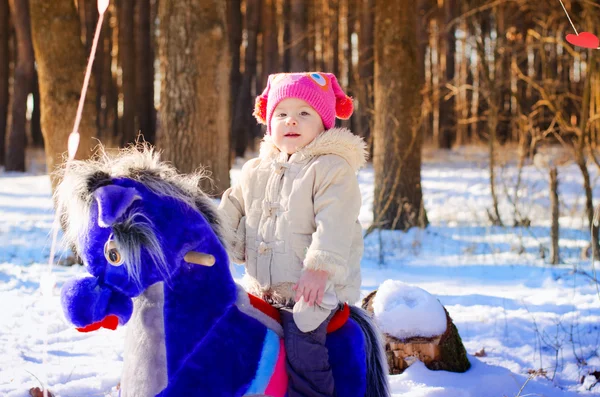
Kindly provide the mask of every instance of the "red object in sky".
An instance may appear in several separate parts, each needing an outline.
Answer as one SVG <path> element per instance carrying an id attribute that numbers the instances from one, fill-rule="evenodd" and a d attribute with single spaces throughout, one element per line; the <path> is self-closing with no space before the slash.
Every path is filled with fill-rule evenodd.
<path id="1" fill-rule="evenodd" d="M 573 45 L 586 48 L 597 49 L 600 47 L 600 42 L 599 38 L 595 35 L 591 33 L 587 32 L 582 32 L 577 35 L 573 34 L 569 34 L 566 36 L 566 40 Z"/>

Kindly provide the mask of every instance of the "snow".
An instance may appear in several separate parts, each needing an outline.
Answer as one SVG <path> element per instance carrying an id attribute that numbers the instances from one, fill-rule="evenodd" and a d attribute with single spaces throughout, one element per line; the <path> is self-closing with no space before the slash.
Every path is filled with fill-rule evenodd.
<path id="1" fill-rule="evenodd" d="M 593 372 L 600 371 L 600 296 L 588 275 L 592 275 L 589 260 L 581 260 L 581 251 L 587 247 L 589 238 L 584 212 L 585 197 L 582 190 L 582 178 L 576 166 L 569 164 L 559 166 L 559 184 L 561 207 L 561 265 L 549 266 L 539 253 L 543 251 L 548 258 L 550 217 L 548 194 L 548 170 L 528 164 L 523 172 L 518 201 L 519 211 L 533 222 L 531 228 L 490 226 L 487 211 L 491 206 L 485 151 L 477 148 L 426 153 L 422 171 L 424 200 L 430 225 L 426 230 L 415 229 L 408 232 L 376 231 L 366 237 L 362 268 L 362 292 L 364 296 L 391 279 L 422 288 L 445 306 L 457 327 L 467 350 L 473 368 L 462 374 L 429 370 L 417 361 L 402 374 L 389 376 L 394 397 L 501 397 L 530 396 L 563 397 L 600 394 Z M 104 329 L 90 333 L 79 333 L 65 320 L 60 307 L 59 289 L 66 280 L 86 274 L 81 266 L 53 266 L 51 276 L 46 276 L 53 218 L 49 178 L 44 174 L 0 172 L 0 381 L 0 397 L 27 397 L 29 388 L 46 384 L 57 397 L 117 396 L 121 369 L 125 326 L 113 331 Z M 506 151 L 507 162 L 498 166 L 500 211 L 505 224 L 512 225 L 514 190 L 517 172 L 510 152 Z M 358 174 L 364 201 L 360 217 L 365 230 L 372 221 L 373 169 L 369 166 Z M 591 166 L 594 196 L 599 197 L 596 168 Z M 243 161 L 239 158 L 231 176 L 236 179 Z M 241 280 L 243 268 L 234 266 L 234 277 Z M 66 252 L 60 251 L 57 259 L 64 259 Z"/>
<path id="2" fill-rule="evenodd" d="M 423 337 L 432 337 L 442 335 L 446 330 L 447 320 L 443 307 L 435 297 L 421 288 L 396 280 L 388 279 L 381 284 L 373 301 L 373 308 L 376 322 L 382 331 L 399 339 L 405 339 L 418 336 Z"/>

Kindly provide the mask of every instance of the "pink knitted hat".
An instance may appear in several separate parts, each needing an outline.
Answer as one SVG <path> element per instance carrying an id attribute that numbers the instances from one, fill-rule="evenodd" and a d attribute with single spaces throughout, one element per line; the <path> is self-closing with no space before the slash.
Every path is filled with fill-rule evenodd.
<path id="1" fill-rule="evenodd" d="M 336 116 L 341 119 L 348 119 L 353 111 L 353 100 L 343 92 L 335 76 L 330 73 L 312 72 L 304 73 L 282 73 L 270 75 L 265 89 L 261 95 L 256 98 L 255 107 L 253 114 L 260 123 L 267 125 L 267 134 L 270 134 L 270 124 L 274 110 L 281 101 L 287 98 L 297 98 L 305 101 L 318 112 L 323 122 L 325 129 L 329 129 L 334 126 Z"/>

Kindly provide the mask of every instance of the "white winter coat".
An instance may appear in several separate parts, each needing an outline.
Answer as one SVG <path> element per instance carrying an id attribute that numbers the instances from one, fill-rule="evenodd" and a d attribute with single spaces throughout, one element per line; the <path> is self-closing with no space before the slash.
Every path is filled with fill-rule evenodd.
<path id="1" fill-rule="evenodd" d="M 364 140 L 345 129 L 334 128 L 324 132 L 306 146 L 290 156 L 279 151 L 268 135 L 262 143 L 259 157 L 248 161 L 242 169 L 238 184 L 224 192 L 219 208 L 238 239 L 232 243 L 234 261 L 245 264 L 247 275 L 255 285 L 252 292 L 287 302 L 293 299 L 294 293 L 291 288 L 299 279 L 303 269 L 326 270 L 329 274 L 339 300 L 353 303 L 359 299 L 359 289 L 361 284 L 360 263 L 363 251 L 362 229 L 357 219 L 361 206 L 361 197 L 356 172 L 365 164 L 367 155 L 366 146 Z"/>

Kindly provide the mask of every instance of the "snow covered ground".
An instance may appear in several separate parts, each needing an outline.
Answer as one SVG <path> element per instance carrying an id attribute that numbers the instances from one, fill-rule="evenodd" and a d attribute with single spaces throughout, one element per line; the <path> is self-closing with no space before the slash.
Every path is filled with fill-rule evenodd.
<path id="1" fill-rule="evenodd" d="M 417 361 L 403 374 L 390 377 L 394 397 L 457 397 L 574 396 L 582 394 L 600 394 L 600 386 L 590 373 L 600 370 L 600 298 L 595 286 L 583 274 L 573 274 L 574 269 L 591 273 L 590 262 L 579 258 L 588 241 L 583 209 L 582 179 L 575 165 L 564 165 L 559 171 L 561 210 L 560 242 L 563 265 L 552 267 L 541 258 L 541 252 L 549 247 L 549 210 L 547 170 L 530 165 L 525 168 L 518 203 L 521 213 L 531 219 L 531 228 L 490 227 L 486 212 L 491 206 L 485 154 L 472 148 L 458 151 L 428 153 L 422 172 L 425 205 L 431 225 L 428 229 L 408 232 L 374 232 L 368 236 L 362 266 L 364 295 L 388 279 L 394 279 L 423 288 L 441 301 L 457 325 L 473 367 L 464 374 L 430 371 Z M 6 173 L 0 173 L 0 397 L 26 397 L 30 387 L 40 387 L 43 381 L 57 397 L 116 396 L 122 362 L 124 328 L 84 334 L 78 332 L 63 319 L 59 299 L 60 286 L 66 280 L 85 271 L 80 267 L 54 267 L 51 272 L 58 285 L 49 293 L 43 293 L 39 283 L 47 267 L 53 218 L 49 179 L 46 175 Z M 516 167 L 510 165 L 499 169 L 500 210 L 506 223 L 512 225 L 513 208 L 507 194 L 512 198 Z M 363 199 L 361 220 L 365 228 L 372 221 L 373 169 L 369 167 L 359 173 Z M 592 178 L 596 198 L 600 194 L 595 169 Z M 241 164 L 240 160 L 231 175 L 236 179 Z M 237 266 L 235 277 L 241 277 L 243 270 Z"/>

